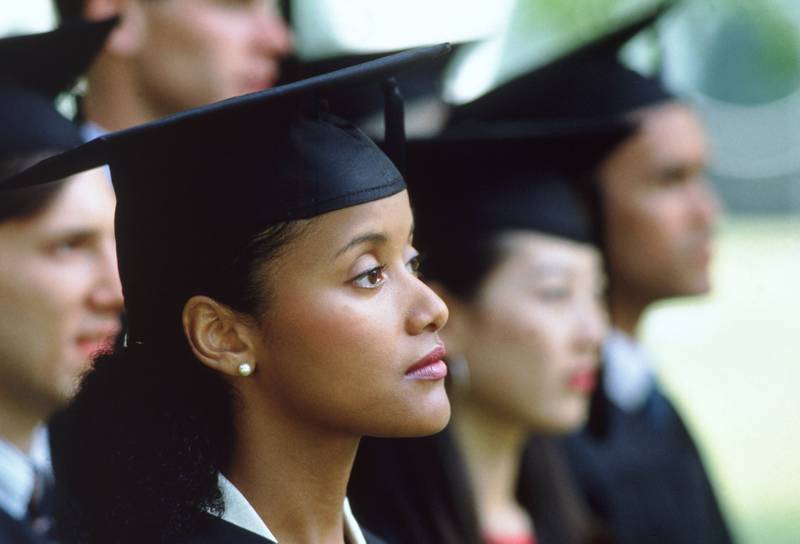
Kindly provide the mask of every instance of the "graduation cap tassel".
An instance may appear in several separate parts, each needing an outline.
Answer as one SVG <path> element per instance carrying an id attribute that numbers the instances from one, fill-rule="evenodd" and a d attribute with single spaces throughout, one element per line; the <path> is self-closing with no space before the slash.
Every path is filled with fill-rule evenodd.
<path id="1" fill-rule="evenodd" d="M 384 136 L 386 153 L 402 173 L 405 169 L 405 149 L 406 145 L 404 107 L 403 98 L 395 78 L 388 78 L 382 81 L 382 88 L 384 96 L 384 121 L 385 129 Z"/>

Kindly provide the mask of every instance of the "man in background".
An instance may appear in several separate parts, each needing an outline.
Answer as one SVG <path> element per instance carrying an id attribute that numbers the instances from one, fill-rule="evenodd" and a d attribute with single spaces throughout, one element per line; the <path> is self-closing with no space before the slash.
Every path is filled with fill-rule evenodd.
<path id="1" fill-rule="evenodd" d="M 122 19 L 109 38 L 104 50 L 87 75 L 88 89 L 82 101 L 85 137 L 90 138 L 106 131 L 122 129 L 201 105 L 270 87 L 278 81 L 280 61 L 291 51 L 291 34 L 273 0 L 250 0 L 231 2 L 216 0 L 53 0 L 62 20 L 81 18 L 92 20 L 118 15 Z"/>
<path id="2" fill-rule="evenodd" d="M 649 357 L 639 343 L 638 331 L 646 310 L 654 303 L 671 298 L 706 294 L 710 290 L 709 267 L 713 248 L 712 230 L 719 211 L 719 203 L 704 175 L 708 150 L 702 126 L 694 110 L 675 100 L 650 105 L 631 114 L 637 127 L 633 134 L 610 153 L 596 172 L 604 197 L 604 219 L 607 265 L 610 283 L 608 302 L 613 330 L 604 346 L 604 375 L 593 406 L 596 435 L 586 431 L 567 442 L 567 451 L 575 474 L 595 512 L 606 521 L 619 542 L 722 543 L 731 541 L 699 454 L 678 413 L 662 393 Z"/>

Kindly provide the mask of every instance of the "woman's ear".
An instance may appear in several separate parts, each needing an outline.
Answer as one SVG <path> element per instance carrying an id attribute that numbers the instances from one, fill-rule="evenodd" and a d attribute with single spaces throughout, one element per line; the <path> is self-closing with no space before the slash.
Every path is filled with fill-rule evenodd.
<path id="1" fill-rule="evenodd" d="M 252 334 L 253 324 L 243 317 L 226 306 L 208 297 L 202 296 L 194 296 L 185 304 L 182 316 L 183 328 L 189 344 L 197 358 L 208 367 L 231 376 L 249 376 L 256 368 L 256 351 Z"/>

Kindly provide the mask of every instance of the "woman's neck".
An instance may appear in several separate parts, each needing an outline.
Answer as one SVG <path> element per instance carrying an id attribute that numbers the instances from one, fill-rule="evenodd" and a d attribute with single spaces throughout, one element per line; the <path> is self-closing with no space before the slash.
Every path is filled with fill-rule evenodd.
<path id="1" fill-rule="evenodd" d="M 522 453 L 528 433 L 524 427 L 509 423 L 507 418 L 467 399 L 454 406 L 452 425 L 459 448 L 464 457 L 469 477 L 474 493 L 482 530 L 488 534 L 519 534 L 531 531 L 531 521 L 526 513 L 516 501 L 516 492 Z"/>
<path id="2" fill-rule="evenodd" d="M 231 466 L 226 475 L 243 494 L 280 542 L 342 544 L 344 538 L 343 507 L 347 484 L 359 441 L 358 437 L 337 435 L 315 428 L 302 426 L 290 417 L 274 417 L 257 408 L 242 411 L 237 419 L 238 440 Z"/>

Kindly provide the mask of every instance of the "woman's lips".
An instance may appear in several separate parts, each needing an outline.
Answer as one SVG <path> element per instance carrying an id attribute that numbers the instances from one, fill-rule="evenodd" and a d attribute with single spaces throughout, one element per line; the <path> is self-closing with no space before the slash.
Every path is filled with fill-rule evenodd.
<path id="1" fill-rule="evenodd" d="M 443 359 L 446 355 L 446 351 L 443 345 L 439 345 L 427 355 L 407 369 L 405 376 L 417 380 L 428 380 L 432 381 L 444 379 L 447 374 L 447 366 Z"/>

